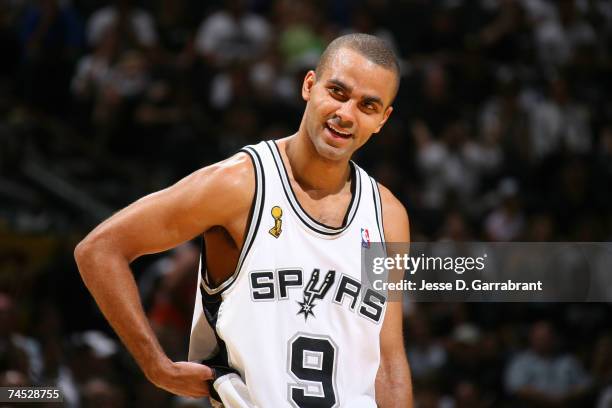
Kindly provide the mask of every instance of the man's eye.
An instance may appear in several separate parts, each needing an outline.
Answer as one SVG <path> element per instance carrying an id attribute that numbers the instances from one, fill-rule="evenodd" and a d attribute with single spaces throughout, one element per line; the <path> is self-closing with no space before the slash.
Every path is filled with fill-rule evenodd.
<path id="1" fill-rule="evenodd" d="M 342 95 L 342 92 L 340 88 L 335 87 L 331 87 L 330 89 L 329 87 L 330 92 L 335 95 Z"/>
<path id="2" fill-rule="evenodd" d="M 364 106 L 364 108 L 370 111 L 374 111 L 376 110 L 376 106 L 372 103 L 366 103 L 362 106 Z"/>

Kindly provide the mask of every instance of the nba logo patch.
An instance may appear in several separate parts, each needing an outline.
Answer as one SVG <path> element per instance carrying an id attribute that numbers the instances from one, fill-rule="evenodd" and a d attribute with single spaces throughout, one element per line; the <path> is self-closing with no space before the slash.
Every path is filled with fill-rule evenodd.
<path id="1" fill-rule="evenodd" d="M 369 249 L 370 247 L 370 241 L 369 232 L 367 228 L 361 228 L 361 247 Z"/>

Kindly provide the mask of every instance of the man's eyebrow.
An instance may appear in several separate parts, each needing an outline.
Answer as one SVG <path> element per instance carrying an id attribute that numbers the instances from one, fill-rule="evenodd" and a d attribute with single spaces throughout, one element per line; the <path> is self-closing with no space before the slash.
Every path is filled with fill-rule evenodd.
<path id="1" fill-rule="evenodd" d="M 327 82 L 335 85 L 345 90 L 350 93 L 354 89 L 342 81 L 338 79 L 334 78 L 330 78 Z"/>
<path id="2" fill-rule="evenodd" d="M 363 102 L 366 103 L 372 103 L 377 104 L 381 106 L 385 106 L 384 105 L 381 99 L 382 98 L 380 98 L 376 96 L 364 96 L 363 98 Z"/>
<path id="3" fill-rule="evenodd" d="M 352 92 L 353 88 L 348 85 L 341 80 L 334 78 L 330 78 L 327 82 L 328 84 L 332 84 L 337 86 L 345 90 L 349 94 Z M 366 103 L 372 103 L 380 105 L 381 107 L 385 105 L 384 104 L 381 98 L 377 96 L 366 95 L 361 99 Z"/>

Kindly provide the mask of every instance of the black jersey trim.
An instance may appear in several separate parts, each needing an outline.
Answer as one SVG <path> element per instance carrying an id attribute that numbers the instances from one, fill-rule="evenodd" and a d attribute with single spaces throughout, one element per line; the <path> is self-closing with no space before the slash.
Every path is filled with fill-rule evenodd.
<path id="1" fill-rule="evenodd" d="M 294 212 L 306 227 L 320 234 L 331 236 L 339 235 L 349 227 L 357 212 L 361 198 L 361 193 L 362 189 L 361 182 L 361 175 L 357 165 L 349 160 L 351 170 L 353 183 L 351 183 L 351 199 L 343 220 L 342 227 L 332 227 L 319 222 L 311 217 L 303 208 L 297 199 L 290 183 L 287 170 L 281 156 L 280 151 L 277 145 L 274 141 L 267 141 L 266 143 L 271 153 L 280 178 L 285 195 L 289 202 Z"/>
<path id="2" fill-rule="evenodd" d="M 202 277 L 201 284 L 202 288 L 207 294 L 212 295 L 220 293 L 229 288 L 236 280 L 244 262 L 255 240 L 261 219 L 265 197 L 265 178 L 262 161 L 256 150 L 248 146 L 239 151 L 247 153 L 251 160 L 255 171 L 255 193 L 251 207 L 249 219 L 247 222 L 248 228 L 238 260 L 236 267 L 232 275 L 216 287 L 209 286 L 207 277 L 203 270 L 201 271 Z"/>
<path id="3" fill-rule="evenodd" d="M 233 373 L 239 375 L 238 371 L 229 364 L 229 356 L 227 347 L 225 342 L 220 338 L 216 328 L 218 317 L 219 309 L 222 302 L 222 298 L 221 293 L 211 294 L 202 291 L 201 298 L 203 312 L 208 323 L 212 329 L 217 343 L 217 350 L 215 354 L 207 359 L 200 360 L 201 363 L 211 368 L 213 372 L 213 378 L 207 381 L 209 387 L 210 397 L 221 403 L 222 401 L 214 386 L 215 382 L 226 375 Z"/>
<path id="4" fill-rule="evenodd" d="M 383 250 L 384 250 L 386 254 L 386 239 L 384 233 L 384 224 L 382 210 L 382 201 L 378 184 L 371 176 L 370 181 L 372 186 L 373 200 L 375 209 L 375 213 L 377 225 L 381 239 L 381 242 L 383 246 Z"/>

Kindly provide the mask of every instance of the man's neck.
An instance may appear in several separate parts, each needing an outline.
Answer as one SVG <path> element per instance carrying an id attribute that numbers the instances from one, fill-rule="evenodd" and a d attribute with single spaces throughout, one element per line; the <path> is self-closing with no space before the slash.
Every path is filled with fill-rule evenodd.
<path id="1" fill-rule="evenodd" d="M 348 160 L 338 161 L 331 161 L 321 157 L 307 135 L 298 133 L 286 139 L 285 148 L 280 150 L 284 152 L 290 168 L 293 178 L 304 190 L 315 191 L 322 195 L 332 194 L 340 191 L 345 187 L 350 175 L 350 168 L 348 164 Z"/>

